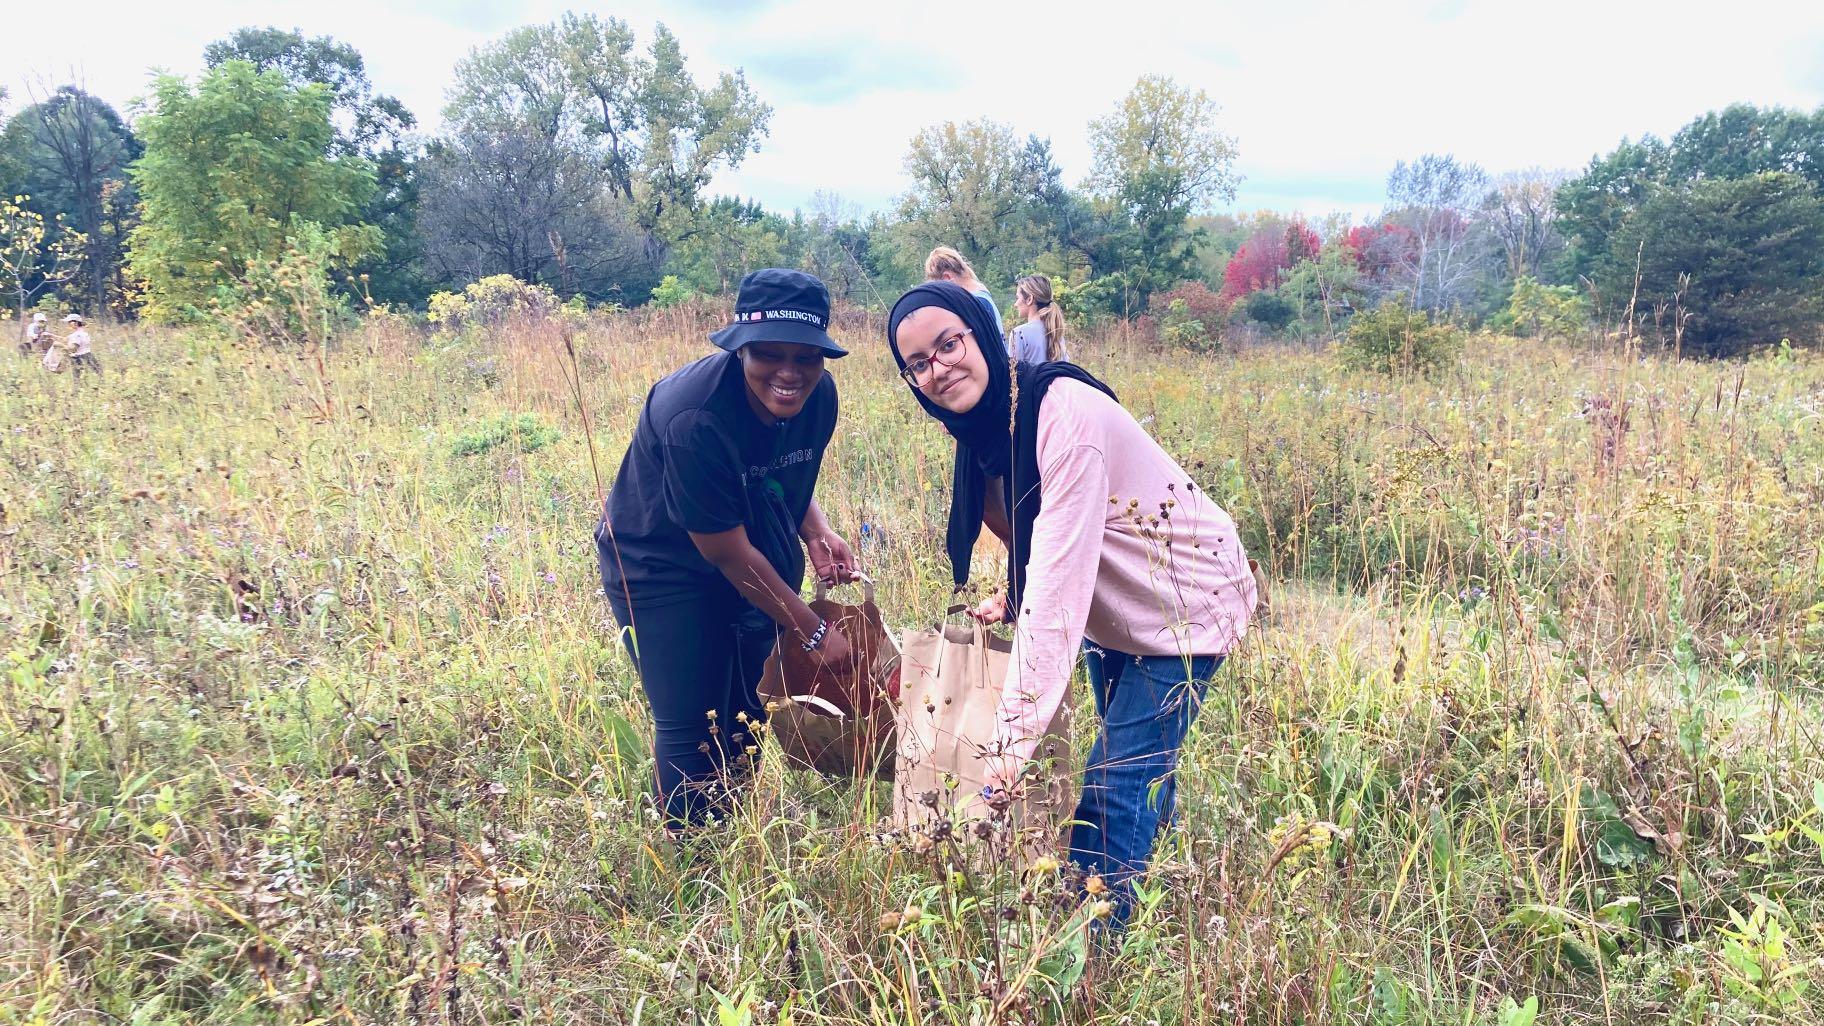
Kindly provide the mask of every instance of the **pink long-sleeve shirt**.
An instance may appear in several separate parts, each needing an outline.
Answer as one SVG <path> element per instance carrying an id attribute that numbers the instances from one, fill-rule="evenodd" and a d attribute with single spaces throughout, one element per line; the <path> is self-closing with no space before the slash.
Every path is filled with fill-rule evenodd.
<path id="1" fill-rule="evenodd" d="M 1017 621 L 1014 650 L 1000 707 L 998 737 L 1006 754 L 1028 759 L 1065 696 L 1082 639 L 1123 653 L 1145 656 L 1224 656 L 1245 635 L 1258 592 L 1234 522 L 1116 401 L 1084 383 L 1064 378 L 1051 385 L 1039 414 L 1037 442 L 1042 507 L 1035 522 L 1021 613 Z"/>

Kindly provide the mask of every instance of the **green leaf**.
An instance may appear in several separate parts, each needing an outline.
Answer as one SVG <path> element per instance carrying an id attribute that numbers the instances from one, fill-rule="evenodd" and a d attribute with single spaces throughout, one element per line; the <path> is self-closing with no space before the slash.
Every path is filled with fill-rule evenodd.
<path id="1" fill-rule="evenodd" d="M 1401 1026 L 1412 1021 L 1410 988 L 1399 980 L 1390 968 L 1384 966 L 1375 968 L 1372 995 L 1372 1008 L 1371 1021 L 1377 1026 Z"/>
<path id="2" fill-rule="evenodd" d="M 1080 980 L 1086 967 L 1088 930 L 1078 928 L 1070 930 L 1068 939 L 1054 947 L 1043 956 L 1037 966 L 1037 972 L 1052 981 L 1060 992 L 1068 992 Z"/>
<path id="3" fill-rule="evenodd" d="M 1623 819 L 1621 810 L 1613 798 L 1598 788 L 1586 783 L 1581 790 L 1582 813 L 1591 833 L 1592 849 L 1597 859 L 1605 865 L 1618 868 L 1630 867 L 1651 860 L 1655 851 L 1652 841 L 1637 834 Z"/>
<path id="4" fill-rule="evenodd" d="M 1497 1026 L 1533 1026 L 1539 1010 L 1539 1001 L 1537 996 L 1529 996 L 1524 1004 L 1516 1004 L 1511 996 L 1505 996 L 1497 1014 Z"/>

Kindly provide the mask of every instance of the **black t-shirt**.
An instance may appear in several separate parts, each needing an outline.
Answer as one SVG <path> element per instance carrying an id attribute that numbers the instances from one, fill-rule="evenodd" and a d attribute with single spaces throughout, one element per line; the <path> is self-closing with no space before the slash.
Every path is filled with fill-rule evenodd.
<path id="1" fill-rule="evenodd" d="M 838 408 L 836 382 L 824 373 L 798 416 L 768 426 L 751 408 L 738 355 L 717 352 L 662 378 L 651 390 L 606 505 L 606 520 L 613 534 L 598 530 L 605 586 L 616 596 L 623 589 L 643 601 L 735 595 L 735 589 L 697 550 L 687 533 L 716 533 L 756 523 L 748 486 L 758 484 L 780 493 L 795 530 L 809 509 L 825 449 L 833 434 Z"/>

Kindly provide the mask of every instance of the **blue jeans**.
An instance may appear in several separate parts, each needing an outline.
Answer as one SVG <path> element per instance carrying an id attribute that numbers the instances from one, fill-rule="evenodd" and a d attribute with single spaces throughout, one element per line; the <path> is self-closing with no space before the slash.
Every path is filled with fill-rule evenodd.
<path id="1" fill-rule="evenodd" d="M 1207 683 L 1224 659 L 1220 656 L 1135 656 L 1085 643 L 1084 650 L 1089 680 L 1102 726 L 1088 758 L 1070 842 L 1070 857 L 1087 871 L 1101 875 L 1110 886 L 1123 919 L 1131 903 L 1131 880 L 1146 870 L 1160 829 L 1171 822 L 1175 801 L 1176 766 L 1182 744 L 1201 707 Z"/>

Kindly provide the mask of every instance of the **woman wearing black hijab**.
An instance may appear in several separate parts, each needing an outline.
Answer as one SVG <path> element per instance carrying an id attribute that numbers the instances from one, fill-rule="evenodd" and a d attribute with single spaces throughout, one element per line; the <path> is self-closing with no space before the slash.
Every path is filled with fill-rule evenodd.
<path id="1" fill-rule="evenodd" d="M 1001 700 L 990 780 L 1012 787 L 1062 701 L 1081 647 L 1102 726 L 1090 754 L 1070 842 L 1070 857 L 1114 886 L 1124 915 L 1132 898 L 1128 882 L 1147 867 L 1158 830 L 1173 816 L 1177 757 L 1210 677 L 1245 631 L 1256 598 L 1255 583 L 1232 521 L 1119 404 L 1112 390 L 1084 369 L 1065 361 L 1011 364 L 998 326 L 970 295 L 951 283 L 922 284 L 901 297 L 887 319 L 888 342 L 916 401 L 956 440 L 956 458 L 946 544 L 958 589 L 969 581 L 972 550 L 984 525 L 1008 546 L 1006 588 L 975 610 L 983 621 L 1015 620 L 1015 646 Z"/>
<path id="2" fill-rule="evenodd" d="M 651 390 L 595 534 L 605 594 L 628 642 L 654 715 L 656 788 L 670 827 L 688 826 L 725 809 L 729 788 L 750 776 L 759 747 L 752 731 L 766 716 L 755 691 L 766 658 L 776 644 L 795 644 L 840 667 L 853 661 L 850 645 L 837 628 L 821 619 L 800 597 L 807 547 L 819 578 L 830 584 L 854 579 L 851 547 L 831 528 L 812 495 L 838 412 L 836 384 L 824 371 L 825 359 L 847 355 L 826 333 L 831 305 L 822 281 L 798 270 L 768 269 L 749 273 L 740 284 L 734 322 L 709 337 L 721 350 L 661 379 Z"/>

